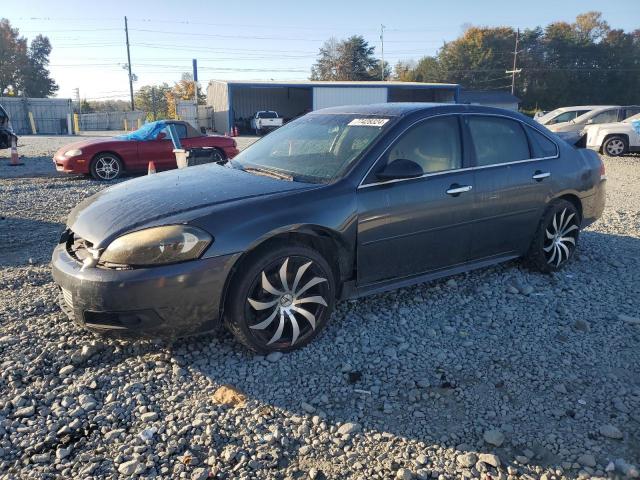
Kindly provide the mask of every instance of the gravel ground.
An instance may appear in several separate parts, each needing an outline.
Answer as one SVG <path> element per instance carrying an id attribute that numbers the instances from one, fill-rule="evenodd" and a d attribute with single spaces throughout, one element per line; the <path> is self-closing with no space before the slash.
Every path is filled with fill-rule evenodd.
<path id="1" fill-rule="evenodd" d="M 637 478 L 640 456 L 640 157 L 607 158 L 608 204 L 603 218 L 583 233 L 577 257 L 561 274 L 546 276 L 530 272 L 516 262 L 339 305 L 326 332 L 305 349 L 286 355 L 254 356 L 241 348 L 225 333 L 166 344 L 104 341 L 74 327 L 58 309 L 49 266 L 50 254 L 71 207 L 105 186 L 86 179 L 55 176 L 49 157 L 68 137 L 23 137 L 20 142 L 27 166 L 10 168 L 0 158 L 0 478 L 213 478 L 236 479 L 512 478 L 535 479 L 572 478 Z"/>

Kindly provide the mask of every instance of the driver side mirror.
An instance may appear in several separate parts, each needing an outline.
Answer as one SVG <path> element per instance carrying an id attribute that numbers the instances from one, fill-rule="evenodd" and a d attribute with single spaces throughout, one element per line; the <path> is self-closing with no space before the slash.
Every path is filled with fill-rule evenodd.
<path id="1" fill-rule="evenodd" d="M 161 140 L 166 138 L 166 134 L 164 132 L 160 132 L 156 137 L 157 140 Z"/>
<path id="2" fill-rule="evenodd" d="M 382 171 L 377 173 L 377 177 L 382 180 L 404 179 L 420 177 L 424 174 L 422 167 L 412 160 L 404 159 L 396 159 L 387 165 Z"/>

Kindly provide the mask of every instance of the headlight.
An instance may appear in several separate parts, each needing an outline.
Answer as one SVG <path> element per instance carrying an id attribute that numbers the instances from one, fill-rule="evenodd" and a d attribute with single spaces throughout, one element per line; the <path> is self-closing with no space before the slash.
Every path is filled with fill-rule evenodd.
<path id="1" fill-rule="evenodd" d="M 212 237 L 207 233 L 195 227 L 184 225 L 171 225 L 146 229 L 123 235 L 112 242 L 101 255 L 99 264 L 113 264 L 133 266 L 145 266 L 175 263 L 198 258 L 212 242 Z"/>
<path id="2" fill-rule="evenodd" d="M 71 149 L 73 150 L 66 151 L 64 154 L 65 157 L 71 157 L 78 156 L 82 154 L 82 150 L 78 149 Z"/>

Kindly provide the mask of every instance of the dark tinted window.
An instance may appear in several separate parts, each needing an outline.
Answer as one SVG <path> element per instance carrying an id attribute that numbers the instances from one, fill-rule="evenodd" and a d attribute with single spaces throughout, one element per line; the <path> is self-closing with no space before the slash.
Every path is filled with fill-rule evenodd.
<path id="1" fill-rule="evenodd" d="M 460 168 L 462 163 L 460 133 L 457 116 L 445 116 L 427 120 L 409 129 L 391 148 L 386 155 L 385 165 L 397 159 L 406 159 L 411 160 L 419 164 L 425 173 L 430 173 Z"/>
<path id="2" fill-rule="evenodd" d="M 625 110 L 624 119 L 628 118 L 637 114 L 640 113 L 640 107 L 635 107 L 631 108 L 628 108 Z"/>
<path id="3" fill-rule="evenodd" d="M 269 119 L 278 118 L 278 116 L 276 112 L 272 111 L 264 111 L 262 112 L 258 112 L 258 118 L 260 118 Z"/>
<path id="4" fill-rule="evenodd" d="M 519 122 L 501 117 L 470 116 L 466 117 L 473 142 L 478 166 L 482 166 L 522 160 L 530 158 L 528 142 L 524 131 Z"/>
<path id="5" fill-rule="evenodd" d="M 188 138 L 186 125 L 182 124 L 176 123 L 172 125 L 174 126 L 179 138 L 181 139 Z M 169 127 L 168 125 L 162 129 L 160 132 L 165 133 L 165 137 L 166 139 L 170 139 L 171 137 L 169 131 Z"/>
<path id="6" fill-rule="evenodd" d="M 552 157 L 557 155 L 557 147 L 555 143 L 533 128 L 527 126 L 526 129 L 528 133 L 532 149 L 533 157 L 536 158 Z"/>

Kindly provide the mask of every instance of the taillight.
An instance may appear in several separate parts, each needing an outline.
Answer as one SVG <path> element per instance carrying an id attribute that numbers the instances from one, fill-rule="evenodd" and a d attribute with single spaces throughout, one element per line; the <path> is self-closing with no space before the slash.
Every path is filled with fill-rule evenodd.
<path id="1" fill-rule="evenodd" d="M 606 178 L 605 164 L 604 163 L 601 157 L 600 159 L 600 178 L 602 179 Z"/>

